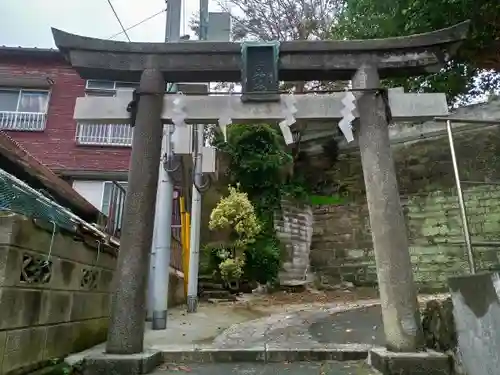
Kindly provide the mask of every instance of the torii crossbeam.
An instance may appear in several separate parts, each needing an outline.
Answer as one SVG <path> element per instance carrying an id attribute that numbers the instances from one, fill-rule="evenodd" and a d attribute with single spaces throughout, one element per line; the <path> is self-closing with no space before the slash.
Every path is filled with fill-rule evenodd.
<path id="1" fill-rule="evenodd" d="M 388 106 L 380 86 L 380 78 L 419 75 L 437 71 L 465 38 L 468 30 L 468 21 L 446 29 L 412 36 L 373 40 L 335 41 L 301 41 L 263 44 L 259 46 L 225 42 L 137 43 L 116 42 L 77 36 L 53 29 L 55 43 L 83 78 L 130 81 L 141 81 L 139 88 L 140 99 L 135 127 L 119 264 L 117 271 L 118 284 L 113 303 L 110 329 L 106 349 L 108 353 L 129 354 L 143 352 L 144 315 L 147 263 L 153 228 L 152 221 L 160 155 L 162 117 L 168 117 L 170 101 L 163 99 L 165 88 L 164 82 L 180 82 L 241 81 L 244 95 L 258 103 L 238 103 L 242 111 L 259 111 L 281 100 L 276 93 L 279 81 L 352 80 L 353 89 L 359 91 L 357 102 L 359 121 L 357 135 L 360 148 L 378 277 L 384 327 L 388 350 L 415 352 L 423 347 L 423 342 L 405 224 L 388 133 Z M 315 102 L 311 117 L 321 117 L 322 108 Z M 96 104 L 101 114 L 107 117 L 105 105 Z M 251 91 L 256 91 L 269 96 L 252 97 Z M 114 101 L 108 111 L 124 111 L 116 108 Z M 213 105 L 215 98 L 204 101 Z"/>
<path id="2" fill-rule="evenodd" d="M 240 95 L 222 96 L 186 95 L 184 99 L 186 116 L 185 122 L 193 124 L 215 124 L 223 112 L 228 111 L 233 123 L 251 124 L 257 122 L 277 122 L 283 120 L 283 110 L 280 103 L 273 102 L 250 105 L 242 102 Z M 388 94 L 388 102 L 394 121 L 415 121 L 432 119 L 438 116 L 444 116 L 448 114 L 448 107 L 445 95 L 438 93 L 419 94 L 403 92 L 399 89 L 389 89 Z M 77 98 L 74 114 L 75 119 L 82 122 L 125 123 L 130 122 L 130 115 L 126 109 L 128 104 L 132 99 L 132 94 L 128 95 L 121 95 L 117 97 L 85 97 Z M 297 112 L 295 116 L 298 123 L 305 123 L 313 121 L 329 122 L 330 129 L 336 128 L 336 122 L 342 118 L 344 93 L 313 95 L 296 95 L 296 102 Z M 163 100 L 162 123 L 171 123 L 175 114 L 174 107 L 175 95 L 165 95 Z M 359 118 L 359 114 L 356 109 L 352 114 Z"/>
<path id="3" fill-rule="evenodd" d="M 186 41 L 175 43 L 129 43 L 83 37 L 67 33 L 57 29 L 53 29 L 54 40 L 58 48 L 67 55 L 72 65 L 80 74 L 82 78 L 129 81 L 138 82 L 144 69 L 154 66 L 161 71 L 167 82 L 241 82 L 242 57 L 241 56 L 242 44 L 230 42 Z M 325 41 L 297 41 L 281 42 L 279 49 L 279 79 L 283 81 L 308 81 L 349 80 L 362 64 L 369 63 L 376 65 L 380 78 L 426 74 L 439 70 L 447 54 L 452 55 L 466 35 L 470 24 L 466 21 L 452 27 L 428 33 L 403 37 L 369 40 Z"/>

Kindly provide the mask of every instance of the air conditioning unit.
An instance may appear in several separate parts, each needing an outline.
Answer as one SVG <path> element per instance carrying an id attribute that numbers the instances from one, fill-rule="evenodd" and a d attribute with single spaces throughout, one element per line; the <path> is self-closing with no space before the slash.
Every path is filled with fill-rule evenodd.
<path id="1" fill-rule="evenodd" d="M 176 126 L 172 137 L 174 148 L 174 154 L 192 154 L 193 150 L 193 125 L 186 125 L 184 126 Z"/>
<path id="2" fill-rule="evenodd" d="M 205 145 L 202 149 L 202 172 L 205 173 L 215 173 L 216 171 L 216 149 L 212 147 L 205 147 Z"/>

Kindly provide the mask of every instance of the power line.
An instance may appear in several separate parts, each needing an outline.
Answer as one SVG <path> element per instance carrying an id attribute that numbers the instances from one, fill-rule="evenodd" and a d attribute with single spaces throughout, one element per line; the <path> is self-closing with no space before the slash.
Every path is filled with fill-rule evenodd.
<path id="1" fill-rule="evenodd" d="M 127 31 L 124 27 L 120 19 L 111 2 L 111 0 L 107 0 L 107 1 L 113 12 L 123 31 L 123 32 L 127 38 L 129 42 L 131 42 L 130 38 L 128 35 Z"/>
<path id="2" fill-rule="evenodd" d="M 122 34 L 125 32 L 127 32 L 132 29 L 152 19 L 165 12 L 166 12 L 167 9 L 164 9 L 150 16 L 131 26 L 127 28 L 123 31 L 121 31 L 109 37 L 108 39 L 113 39 L 113 38 Z"/>

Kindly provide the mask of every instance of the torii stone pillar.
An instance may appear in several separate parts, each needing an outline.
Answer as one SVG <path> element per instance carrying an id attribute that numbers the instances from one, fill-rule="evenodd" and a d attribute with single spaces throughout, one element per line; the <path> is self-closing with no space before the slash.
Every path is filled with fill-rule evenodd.
<path id="1" fill-rule="evenodd" d="M 423 338 L 416 292 L 414 284 L 405 220 L 402 209 L 394 162 L 390 146 L 387 116 L 387 107 L 381 92 L 377 91 L 380 87 L 379 74 L 375 66 L 363 65 L 355 74 L 352 81 L 353 89 L 367 90 L 360 95 L 357 101 L 359 114 L 359 143 L 373 243 L 375 255 L 386 344 L 389 350 L 401 352 L 412 352 L 423 348 Z"/>
<path id="2" fill-rule="evenodd" d="M 139 99 L 133 139 L 126 199 L 117 268 L 115 277 L 116 287 L 112 302 L 110 323 L 105 351 L 110 354 L 133 354 L 142 352 L 146 317 L 146 290 L 148 277 L 150 252 L 152 241 L 156 195 L 163 128 L 161 117 L 165 84 L 161 72 L 155 69 L 146 69 L 142 74 L 139 87 Z"/>

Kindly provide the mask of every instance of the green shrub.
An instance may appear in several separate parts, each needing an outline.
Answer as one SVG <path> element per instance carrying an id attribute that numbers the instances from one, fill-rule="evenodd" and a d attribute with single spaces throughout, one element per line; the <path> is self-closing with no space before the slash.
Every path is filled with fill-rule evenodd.
<path id="1" fill-rule="evenodd" d="M 243 273 L 244 259 L 239 257 L 233 258 L 228 257 L 219 264 L 220 274 L 223 281 L 228 284 L 239 281 Z"/>
<path id="2" fill-rule="evenodd" d="M 229 195 L 221 198 L 217 205 L 212 211 L 210 216 L 209 227 L 210 230 L 225 230 L 230 229 L 234 248 L 240 248 L 253 241 L 254 237 L 258 235 L 261 230 L 261 226 L 257 217 L 253 206 L 246 193 L 240 191 L 238 186 L 237 188 L 229 186 Z"/>
<path id="3" fill-rule="evenodd" d="M 274 282 L 277 278 L 281 265 L 281 252 L 279 246 L 278 240 L 274 238 L 259 236 L 256 241 L 247 245 L 245 251 L 244 277 L 251 281 L 256 281 L 261 284 L 265 284 L 269 282 Z"/>
<path id="4" fill-rule="evenodd" d="M 203 273 L 212 275 L 217 278 L 221 278 L 220 269 L 220 264 L 231 256 L 232 250 L 228 245 L 220 243 L 209 243 L 202 248 L 202 257 L 204 261 L 199 263 L 204 265 L 203 269 Z"/>

